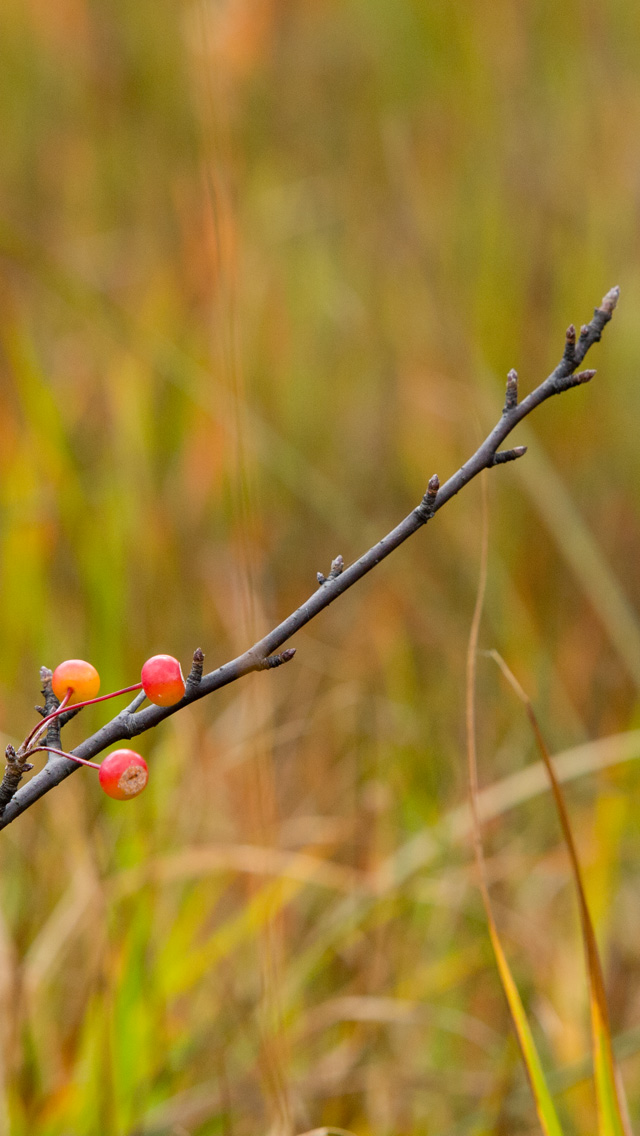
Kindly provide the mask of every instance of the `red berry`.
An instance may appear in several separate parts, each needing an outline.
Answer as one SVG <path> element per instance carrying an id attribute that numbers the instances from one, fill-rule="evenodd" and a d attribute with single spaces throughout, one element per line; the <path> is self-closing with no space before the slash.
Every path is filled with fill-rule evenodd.
<path id="1" fill-rule="evenodd" d="M 96 669 L 88 662 L 78 659 L 71 659 L 63 662 L 57 666 L 52 675 L 52 688 L 57 698 L 62 701 L 70 687 L 73 692 L 69 699 L 68 706 L 97 697 L 100 687 L 100 677 Z"/>
<path id="2" fill-rule="evenodd" d="M 158 705 L 163 706 L 173 705 L 181 700 L 185 693 L 185 684 L 179 660 L 169 655 L 161 654 L 152 657 L 146 661 L 142 668 L 141 677 L 143 689 L 149 700 Z"/>
<path id="3" fill-rule="evenodd" d="M 105 793 L 114 799 L 127 800 L 137 796 L 146 786 L 148 778 L 148 767 L 141 755 L 129 749 L 119 749 L 108 755 L 102 762 L 99 769 L 99 778 L 100 784 Z"/>

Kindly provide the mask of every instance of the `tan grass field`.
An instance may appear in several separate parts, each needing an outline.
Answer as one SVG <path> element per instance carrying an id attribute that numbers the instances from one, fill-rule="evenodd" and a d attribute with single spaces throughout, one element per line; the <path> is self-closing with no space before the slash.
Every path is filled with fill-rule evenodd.
<path id="1" fill-rule="evenodd" d="M 40 665 L 80 656 L 99 667 L 104 691 L 137 681 L 142 661 L 161 650 L 187 661 L 199 645 L 211 669 L 239 652 L 307 598 L 337 552 L 350 562 L 418 503 L 430 475 L 450 476 L 500 414 L 510 366 L 527 392 L 557 363 L 568 322 L 584 323 L 609 286 L 621 285 L 620 310 L 588 361 L 599 370 L 592 383 L 546 404 L 516 434 L 528 456 L 488 475 L 490 553 L 480 648 L 499 650 L 532 698 L 564 781 L 603 959 L 615 1038 L 633 1120 L 640 1125 L 640 614 L 640 145 L 640 16 L 631 0 L 366 0 L 3 0 L 0 11 L 0 728 L 6 745 L 33 724 Z M 251 676 L 180 714 L 139 742 L 152 774 L 146 794 L 127 805 L 105 799 L 91 770 L 80 771 L 0 834 L 0 1136 L 286 1136 L 343 1130 L 365 1136 L 523 1136 L 539 1129 L 490 947 L 469 838 L 464 735 L 465 659 L 480 564 L 480 487 L 474 483 L 388 561 L 295 637 L 296 660 L 276 672 Z M 496 918 L 568 1136 L 595 1132 L 585 967 L 567 857 L 525 715 L 493 662 L 478 658 L 478 737 L 485 843 Z M 97 706 L 66 728 L 69 747 L 106 718 Z"/>

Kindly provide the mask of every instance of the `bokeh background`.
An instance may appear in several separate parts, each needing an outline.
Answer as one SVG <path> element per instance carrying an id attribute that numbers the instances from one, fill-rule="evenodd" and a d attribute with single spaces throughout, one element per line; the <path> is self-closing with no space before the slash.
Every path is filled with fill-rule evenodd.
<path id="1" fill-rule="evenodd" d="M 640 14 L 633 0 L 58 0 L 3 0 L 0 15 L 0 723 L 5 745 L 33 724 L 40 666 L 80 655 L 100 668 L 104 691 L 136 681 L 144 658 L 163 650 L 188 660 L 199 645 L 212 669 L 245 647 L 305 599 L 338 551 L 351 561 L 418 503 L 431 473 L 453 473 L 500 414 L 509 367 L 529 391 L 557 362 L 568 322 L 583 323 L 613 283 L 623 290 L 615 320 L 589 358 L 598 378 L 541 408 L 514 439 L 531 446 L 527 457 L 488 476 L 490 561 L 481 647 L 498 648 L 534 700 L 552 752 L 566 757 L 567 794 L 606 967 L 612 1017 L 632 1114 L 640 1124 L 639 529 L 640 422 Z M 0 835 L 0 1126 L 9 1136 L 289 1136 L 330 1125 L 366 1136 L 515 1134 L 539 1131 L 489 946 L 468 837 L 464 733 L 464 661 L 479 570 L 481 493 L 475 482 L 395 555 L 295 638 L 296 661 L 228 688 L 140 739 L 153 776 L 145 796 L 126 806 L 105 799 L 92 772 L 81 770 Z M 586 986 L 577 916 L 565 852 L 524 714 L 491 660 L 478 660 L 480 779 L 488 787 L 486 845 L 497 918 L 568 1133 L 593 1131 Z M 105 719 L 99 708 L 66 729 L 68 747 Z"/>

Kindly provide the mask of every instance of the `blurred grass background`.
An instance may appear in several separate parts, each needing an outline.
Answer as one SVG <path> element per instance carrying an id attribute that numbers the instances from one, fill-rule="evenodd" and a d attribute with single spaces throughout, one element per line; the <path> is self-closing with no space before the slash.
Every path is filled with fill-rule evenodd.
<path id="1" fill-rule="evenodd" d="M 445 479 L 471 452 L 502 409 L 506 371 L 515 365 L 526 392 L 555 365 L 569 321 L 584 322 L 609 286 L 622 286 L 620 310 L 588 362 L 600 371 L 592 384 L 544 406 L 517 435 L 530 454 L 489 477 L 491 558 L 482 645 L 499 649 L 533 698 L 554 752 L 574 749 L 567 790 L 604 957 L 632 1116 L 640 1123 L 639 715 L 640 653 L 638 362 L 640 355 L 640 16 L 631 1 L 205 0 L 5 0 L 0 11 L 0 723 L 6 742 L 23 736 L 34 719 L 39 667 L 80 655 L 100 668 L 104 691 L 136 680 L 143 659 L 160 650 L 188 659 L 199 644 L 211 669 L 246 646 L 306 598 L 338 551 L 351 561 L 415 505 L 434 471 Z M 90 772 L 81 771 L 6 830 L 0 838 L 0 1130 L 13 1136 L 284 1136 L 333 1125 L 367 1136 L 518 1134 L 538 1131 L 490 950 L 468 839 L 463 739 L 464 661 L 478 572 L 480 495 L 475 483 L 395 556 L 296 637 L 297 660 L 280 671 L 243 680 L 140 740 L 153 772 L 148 792 L 128 808 L 105 800 Z M 544 781 L 507 780 L 537 758 L 522 712 L 489 660 L 479 661 L 480 748 L 489 815 L 487 846 L 496 913 L 569 1134 L 593 1131 L 586 983 L 568 867 Z M 68 746 L 105 718 L 98 708 L 67 728 Z"/>

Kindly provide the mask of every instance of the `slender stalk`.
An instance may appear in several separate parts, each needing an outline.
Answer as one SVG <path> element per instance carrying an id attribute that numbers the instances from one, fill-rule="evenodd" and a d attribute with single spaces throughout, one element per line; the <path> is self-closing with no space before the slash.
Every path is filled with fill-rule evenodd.
<path id="1" fill-rule="evenodd" d="M 96 763 L 82 758 L 68 752 L 60 750 L 50 746 L 38 746 L 29 750 L 27 756 L 31 755 L 38 752 L 44 752 L 53 753 L 61 757 L 66 758 L 78 764 L 88 766 L 96 769 L 100 769 L 100 763 Z"/>
<path id="2" fill-rule="evenodd" d="M 67 692 L 64 697 L 58 708 L 43 719 L 30 733 L 22 744 L 22 748 L 27 748 L 34 739 L 39 736 L 44 728 L 63 713 L 68 704 L 68 700 L 73 692 L 73 688 L 68 688 Z M 142 683 L 140 682 L 105 695 L 73 704 L 73 710 L 75 711 L 89 705 L 109 700 L 125 693 L 142 689 Z"/>
<path id="3" fill-rule="evenodd" d="M 45 716 L 30 732 L 22 743 L 21 749 L 27 749 L 34 740 L 39 737 L 46 729 L 49 723 L 55 719 L 59 714 L 63 713 L 74 690 L 70 686 L 56 710 Z"/>

